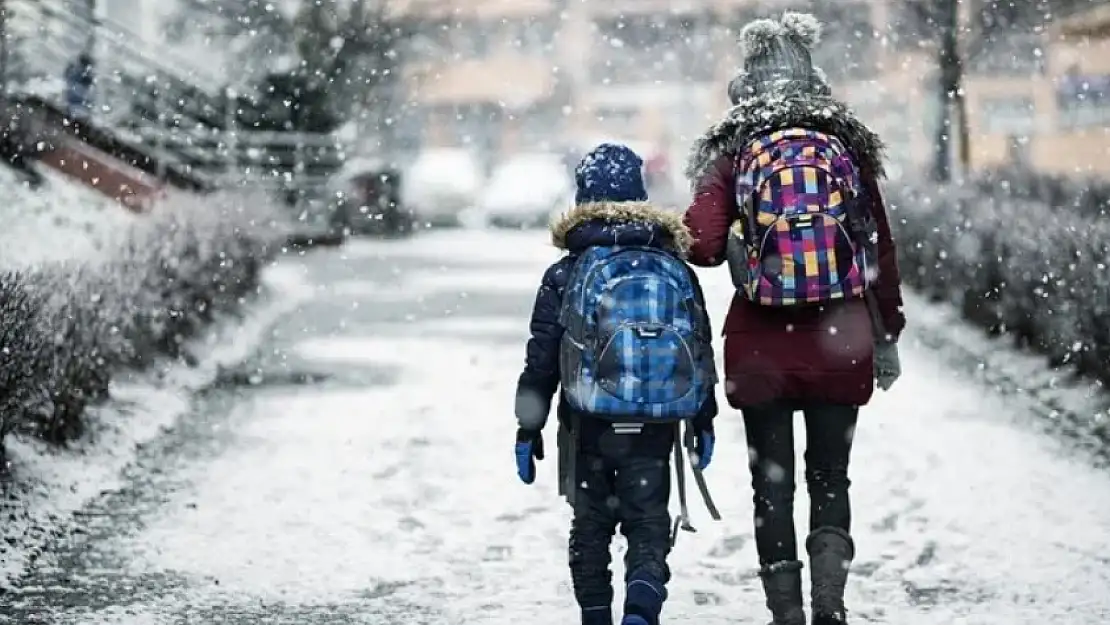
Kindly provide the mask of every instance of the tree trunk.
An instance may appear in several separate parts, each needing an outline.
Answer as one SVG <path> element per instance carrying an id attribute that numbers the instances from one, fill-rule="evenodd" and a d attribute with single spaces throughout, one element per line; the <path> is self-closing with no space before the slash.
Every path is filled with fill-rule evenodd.
<path id="1" fill-rule="evenodd" d="M 8 35 L 8 4 L 6 0 L 0 0 L 0 93 L 7 94 L 9 86 L 8 83 L 10 75 L 9 46 Z"/>
<path id="2" fill-rule="evenodd" d="M 961 179 L 970 173 L 970 133 L 966 102 L 961 80 L 959 86 L 955 92 L 954 100 L 954 104 L 958 118 L 958 144 L 959 176 Z"/>
<path id="3" fill-rule="evenodd" d="M 962 86 L 963 67 L 959 53 L 958 36 L 959 23 L 958 0 L 942 0 L 939 15 L 940 41 L 938 47 L 938 56 L 941 108 L 940 118 L 936 136 L 934 174 L 937 181 L 946 182 L 952 180 L 951 169 L 950 147 L 953 140 L 954 125 L 958 140 L 959 160 L 962 171 L 966 172 L 969 162 L 969 131 L 965 99 Z M 957 120 L 953 125 L 953 107 Z"/>
<path id="4" fill-rule="evenodd" d="M 959 175 L 961 179 L 968 174 L 970 167 L 970 135 L 967 111 L 966 96 L 963 85 L 964 73 L 964 59 L 960 49 L 959 34 L 961 24 L 959 10 L 960 0 L 948 0 L 949 22 L 952 26 L 950 30 L 951 34 L 948 38 L 948 53 L 951 60 L 953 78 L 951 88 L 953 103 L 957 117 Z"/>
<path id="5" fill-rule="evenodd" d="M 938 99 L 938 116 L 934 139 L 934 151 L 933 176 L 937 182 L 948 182 L 951 177 L 950 158 L 951 130 L 951 112 L 947 89 L 942 78 L 938 77 L 937 91 Z"/>

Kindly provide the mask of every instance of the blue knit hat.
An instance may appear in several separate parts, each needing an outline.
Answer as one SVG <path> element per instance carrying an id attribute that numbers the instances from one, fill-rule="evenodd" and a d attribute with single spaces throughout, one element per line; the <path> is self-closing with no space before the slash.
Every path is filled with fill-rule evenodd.
<path id="1" fill-rule="evenodd" d="M 606 143 L 598 146 L 584 157 L 575 170 L 575 176 L 577 188 L 575 202 L 579 204 L 599 202 L 629 202 L 646 201 L 648 197 L 642 175 L 643 160 L 631 149 L 623 145 Z"/>

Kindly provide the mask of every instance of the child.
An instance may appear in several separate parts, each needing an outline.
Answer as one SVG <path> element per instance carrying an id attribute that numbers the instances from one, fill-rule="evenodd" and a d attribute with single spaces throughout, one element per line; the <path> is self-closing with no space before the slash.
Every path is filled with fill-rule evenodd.
<path id="1" fill-rule="evenodd" d="M 555 391 L 559 388 L 560 456 L 573 465 L 562 485 L 573 508 L 569 565 L 583 625 L 612 625 L 610 543 L 618 525 L 628 541 L 623 625 L 658 625 L 670 575 L 667 563 L 671 540 L 669 451 L 676 446 L 677 423 L 688 419 L 694 431 L 687 430 L 696 473 L 708 466 L 714 449 L 715 377 L 708 316 L 695 274 L 681 259 L 692 242 L 680 215 L 647 204 L 640 157 L 624 145 L 602 144 L 585 157 L 576 170 L 576 206 L 552 225 L 553 244 L 569 253 L 546 271 L 536 298 L 525 367 L 518 384 L 515 410 L 519 426 L 515 451 L 519 478 L 528 485 L 535 481 L 535 461 L 544 459 L 542 432 Z"/>

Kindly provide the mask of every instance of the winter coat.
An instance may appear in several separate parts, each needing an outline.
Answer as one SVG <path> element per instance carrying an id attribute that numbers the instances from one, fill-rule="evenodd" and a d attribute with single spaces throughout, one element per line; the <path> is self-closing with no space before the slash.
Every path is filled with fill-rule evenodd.
<path id="1" fill-rule="evenodd" d="M 743 100 L 696 142 L 686 173 L 693 186 L 694 198 L 684 219 L 695 239 L 689 259 L 699 266 L 716 266 L 724 263 L 728 229 L 739 213 L 735 189 L 735 161 L 737 148 L 758 134 L 788 127 L 803 127 L 838 136 L 859 164 L 864 188 L 861 199 L 877 223 L 879 278 L 873 287 L 886 335 L 896 342 L 905 324 L 896 252 L 878 180 L 884 176 L 881 140 L 858 120 L 844 104 L 828 96 L 810 93 L 796 93 L 784 96 Z M 873 395 L 873 328 L 870 314 L 864 299 L 832 303 L 818 307 L 793 309 L 761 306 L 735 295 L 724 325 L 726 392 L 731 406 L 741 408 L 781 399 L 799 402 L 864 405 Z"/>
<path id="2" fill-rule="evenodd" d="M 89 116 L 92 107 L 93 87 L 95 80 L 93 63 L 79 60 L 72 63 L 65 69 L 66 95 L 66 102 L 69 113 L 73 116 L 81 118 Z"/>
<path id="3" fill-rule="evenodd" d="M 577 206 L 552 225 L 551 230 L 553 245 L 569 252 L 545 271 L 535 301 L 530 323 L 530 337 L 527 343 L 525 368 L 519 378 L 516 396 L 516 415 L 521 428 L 540 430 L 545 424 L 553 397 L 560 384 L 560 346 L 564 330 L 559 322 L 560 310 L 570 271 L 581 253 L 593 246 L 634 245 L 652 246 L 670 250 L 684 257 L 692 241 L 680 214 L 663 210 L 646 203 L 628 202 L 624 203 L 590 203 Z M 578 438 L 580 449 L 587 453 L 599 450 L 611 429 L 610 423 L 586 414 L 575 414 L 561 393 L 558 411 L 560 422 L 572 429 L 575 422 L 580 423 Z M 648 424 L 633 445 L 635 454 L 665 457 L 673 444 L 673 425 Z M 711 422 L 718 411 L 713 393 L 698 416 L 699 425 L 704 429 L 712 427 Z M 696 275 L 690 270 L 700 299 L 704 301 Z"/>

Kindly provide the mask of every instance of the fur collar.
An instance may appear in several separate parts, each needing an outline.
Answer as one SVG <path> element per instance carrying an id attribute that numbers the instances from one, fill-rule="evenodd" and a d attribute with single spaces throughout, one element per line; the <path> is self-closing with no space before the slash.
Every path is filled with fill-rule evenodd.
<path id="1" fill-rule="evenodd" d="M 685 224 L 681 213 L 659 208 L 647 202 L 600 202 L 577 205 L 552 222 L 550 229 L 553 245 L 560 249 L 568 250 L 568 235 L 576 228 L 592 221 L 603 221 L 613 225 L 626 224 L 643 224 L 657 226 L 671 236 L 665 246 L 685 257 L 693 242 L 693 237 Z"/>
<path id="2" fill-rule="evenodd" d="M 798 91 L 780 94 L 754 97 L 743 100 L 728 110 L 722 120 L 710 127 L 706 133 L 694 142 L 687 164 L 685 173 L 691 185 L 696 188 L 698 181 L 712 168 L 713 164 L 721 155 L 734 154 L 739 147 L 760 133 L 792 127 L 802 127 L 827 133 L 839 138 L 864 169 L 881 179 L 885 176 L 884 158 L 885 146 L 880 137 L 863 124 L 845 103 L 828 95 Z"/>

